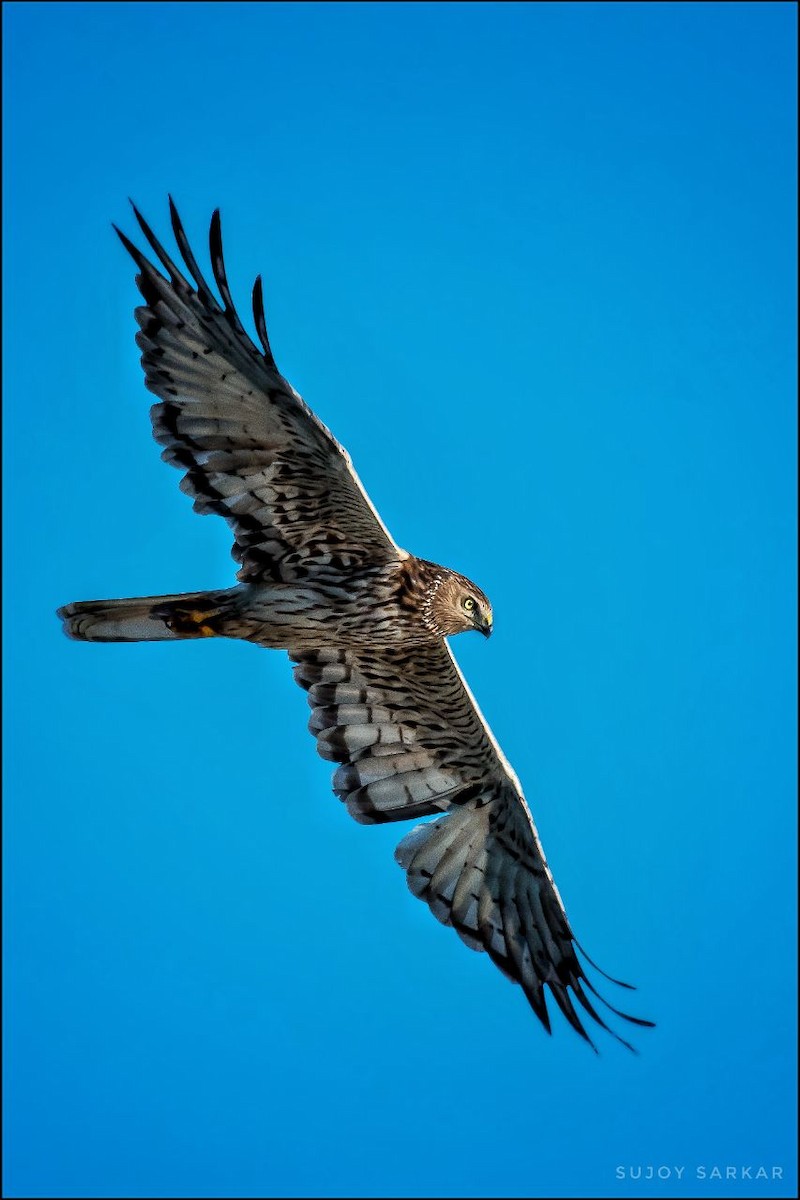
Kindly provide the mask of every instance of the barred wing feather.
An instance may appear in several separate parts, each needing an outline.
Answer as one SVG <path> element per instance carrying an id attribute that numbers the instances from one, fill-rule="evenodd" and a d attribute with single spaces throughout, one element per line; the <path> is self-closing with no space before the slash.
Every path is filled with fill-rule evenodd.
<path id="1" fill-rule="evenodd" d="M 520 984 L 532 1008 L 549 1032 L 545 988 L 577 1033 L 591 1042 L 574 1002 L 597 1023 L 608 1029 L 587 991 L 621 1017 L 643 1026 L 651 1023 L 624 1014 L 600 998 L 578 958 L 578 948 L 519 785 L 478 710 L 447 645 L 443 641 L 421 652 L 326 649 L 293 655 L 296 681 L 307 690 L 312 713 L 309 724 L 322 757 L 341 764 L 333 776 L 333 788 L 356 820 L 367 824 L 443 814 L 416 826 L 398 845 L 395 858 L 406 871 L 410 891 L 427 903 L 438 920 L 453 927 L 470 949 L 484 950 L 509 979 Z"/>
<path id="2" fill-rule="evenodd" d="M 345 451 L 278 371 L 267 339 L 260 277 L 253 291 L 254 320 L 262 346 L 259 350 L 245 331 L 233 305 L 225 273 L 218 211 L 212 217 L 210 237 L 211 264 L 221 303 L 216 298 L 198 266 L 174 206 L 170 200 L 173 229 L 185 266 L 181 271 L 134 207 L 134 212 L 162 270 L 157 269 L 121 231 L 117 232 L 139 268 L 137 283 L 145 303 L 134 312 L 141 329 L 137 336 L 147 387 L 161 399 L 151 410 L 154 436 L 164 448 L 162 458 L 186 472 L 180 486 L 193 499 L 196 512 L 222 514 L 234 531 L 233 557 L 242 564 L 237 577 L 244 582 L 293 581 L 330 566 L 335 570 L 395 560 L 400 552 L 367 497 Z"/>

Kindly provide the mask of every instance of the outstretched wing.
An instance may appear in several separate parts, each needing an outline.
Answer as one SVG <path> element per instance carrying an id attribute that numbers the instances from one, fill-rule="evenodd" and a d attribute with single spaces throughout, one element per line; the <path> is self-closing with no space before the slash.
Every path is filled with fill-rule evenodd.
<path id="1" fill-rule="evenodd" d="M 193 498 L 196 512 L 222 514 L 234 531 L 233 557 L 242 564 L 237 577 L 244 582 L 303 579 L 314 573 L 391 561 L 401 554 L 367 497 L 345 451 L 277 370 L 267 338 L 260 276 L 253 290 L 254 319 L 262 349 L 258 349 L 245 331 L 233 305 L 223 263 L 219 212 L 213 214 L 210 232 L 211 265 L 221 301 L 216 298 L 199 269 L 171 198 L 172 229 L 190 279 L 178 268 L 135 208 L 135 215 L 160 264 L 160 271 L 117 229 L 118 234 L 140 269 L 137 284 L 146 304 L 135 310 L 147 387 L 162 401 L 151 409 L 154 437 L 165 448 L 161 458 L 185 471 L 180 488 Z"/>
<path id="2" fill-rule="evenodd" d="M 546 987 L 574 1029 L 592 1044 L 573 1001 L 607 1030 L 587 991 L 621 1017 L 643 1026 L 651 1023 L 620 1012 L 600 997 L 583 969 L 572 932 L 518 782 L 481 715 L 444 640 L 423 651 L 322 650 L 293 654 L 296 681 L 307 690 L 312 713 L 309 725 L 322 757 L 341 764 L 333 776 L 333 788 L 355 819 L 366 824 L 446 813 L 416 826 L 399 844 L 395 856 L 406 872 L 411 891 L 427 903 L 438 920 L 453 927 L 470 949 L 483 950 L 511 980 L 521 985 L 534 1012 L 550 1031 L 544 991 Z"/>

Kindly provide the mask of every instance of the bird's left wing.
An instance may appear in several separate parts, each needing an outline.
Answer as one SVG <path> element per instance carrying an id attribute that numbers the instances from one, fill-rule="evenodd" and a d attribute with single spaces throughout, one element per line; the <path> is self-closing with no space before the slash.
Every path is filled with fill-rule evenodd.
<path id="1" fill-rule="evenodd" d="M 234 532 L 233 557 L 242 564 L 237 577 L 246 582 L 306 578 L 329 567 L 336 570 L 396 560 L 401 554 L 363 490 L 344 449 L 278 371 L 267 338 L 260 277 L 253 288 L 254 322 L 262 346 L 258 349 L 245 331 L 233 304 L 223 261 L 219 213 L 213 214 L 210 232 L 210 258 L 219 300 L 199 268 L 174 205 L 170 202 L 173 230 L 184 264 L 179 268 L 135 208 L 134 212 L 157 261 L 157 267 L 118 229 L 118 234 L 139 268 L 137 283 L 145 303 L 135 311 L 146 385 L 161 401 L 151 409 L 154 436 L 164 449 L 162 458 L 185 472 L 180 488 L 194 499 L 195 511 L 222 515 Z"/>
<path id="2" fill-rule="evenodd" d="M 521 985 L 533 1010 L 549 1031 L 545 987 L 573 1027 L 590 1042 L 573 1000 L 599 1025 L 608 1028 L 586 991 L 590 992 L 614 1012 L 637 1024 L 651 1024 L 620 1012 L 600 998 L 576 954 L 577 945 L 518 782 L 481 715 L 445 641 L 424 650 L 329 649 L 293 654 L 296 681 L 307 690 L 312 713 L 309 725 L 322 757 L 341 764 L 333 776 L 333 788 L 356 820 L 366 824 L 446 813 L 417 826 L 400 841 L 396 854 L 413 894 L 426 901 L 438 920 L 453 927 L 470 949 L 484 950 L 511 980 Z"/>

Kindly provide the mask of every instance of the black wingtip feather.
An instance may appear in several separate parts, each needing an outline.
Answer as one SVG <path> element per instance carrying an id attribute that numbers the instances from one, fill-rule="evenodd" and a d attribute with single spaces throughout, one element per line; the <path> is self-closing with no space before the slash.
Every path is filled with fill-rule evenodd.
<path id="1" fill-rule="evenodd" d="M 224 270 L 221 228 L 221 214 L 219 208 L 215 208 L 212 213 L 209 231 L 209 248 L 213 275 L 222 294 L 226 312 L 229 312 L 232 307 L 229 292 L 226 299 L 227 282 Z M 223 280 L 220 286 L 220 278 Z"/>
<path id="2" fill-rule="evenodd" d="M 527 987 L 523 984 L 523 990 L 527 1000 L 531 1008 L 549 1035 L 552 1035 L 551 1023 L 548 1011 L 546 1005 L 544 989 L 541 987 L 538 993 Z"/>
<path id="3" fill-rule="evenodd" d="M 240 332 L 244 332 L 238 318 L 228 283 L 224 263 L 221 229 L 221 219 L 219 207 L 212 213 L 209 235 L 209 245 L 212 269 L 223 303 L 226 316 L 232 325 Z"/>
<path id="4" fill-rule="evenodd" d="M 629 1042 L 608 1025 L 598 1013 L 583 991 L 580 980 L 577 979 L 572 982 L 572 989 L 574 994 L 584 1009 L 592 1018 L 596 1023 L 630 1051 L 635 1054 L 639 1054 L 636 1048 Z"/>
<path id="5" fill-rule="evenodd" d="M 588 1043 L 595 1053 L 599 1053 L 595 1044 L 584 1027 L 573 1006 L 566 988 L 556 985 L 550 984 L 550 990 L 558 1006 L 569 1023 L 576 1032 Z"/>
<path id="6" fill-rule="evenodd" d="M 117 225 L 112 222 L 112 227 L 121 241 L 123 245 L 133 259 L 136 264 L 143 273 L 152 272 L 158 274 L 142 253 L 136 246 Z"/>
<path id="7" fill-rule="evenodd" d="M 586 960 L 596 971 L 610 982 L 628 990 L 636 990 L 636 986 L 613 977 L 597 965 L 584 949 L 580 943 L 573 936 L 572 940 L 575 946 Z"/>
<path id="8" fill-rule="evenodd" d="M 585 984 L 597 999 L 607 1008 L 617 1016 L 633 1024 L 644 1027 L 651 1028 L 656 1028 L 655 1022 L 633 1016 L 617 1008 L 608 1001 L 595 987 L 589 978 L 583 975 L 583 980 Z"/>
<path id="9" fill-rule="evenodd" d="M 252 299 L 254 319 L 257 333 L 263 349 L 265 357 L 269 365 L 277 369 L 268 338 L 264 307 L 262 277 L 260 273 L 256 278 L 253 288 Z"/>
<path id="10" fill-rule="evenodd" d="M 133 200 L 129 199 L 134 215 L 146 239 L 159 260 L 168 273 L 173 283 L 183 288 L 188 288 L 188 283 L 183 275 L 138 209 Z"/>
<path id="11" fill-rule="evenodd" d="M 194 282 L 198 295 L 204 304 L 214 310 L 218 310 L 218 305 L 201 271 L 191 248 L 180 218 L 177 208 L 171 196 L 169 198 L 170 217 L 174 235 L 182 257 L 187 268 Z"/>
<path id="12" fill-rule="evenodd" d="M 221 217 L 219 207 L 212 214 L 209 235 L 209 245 L 213 274 L 223 302 L 225 314 L 230 323 L 241 337 L 246 339 L 255 354 L 259 352 L 242 325 L 232 297 L 225 268 L 221 229 Z M 253 311 L 259 339 L 264 349 L 264 356 L 269 366 L 277 370 L 267 337 L 263 306 L 263 297 L 259 276 L 257 282 L 259 304 L 256 303 L 256 285 L 253 291 Z"/>

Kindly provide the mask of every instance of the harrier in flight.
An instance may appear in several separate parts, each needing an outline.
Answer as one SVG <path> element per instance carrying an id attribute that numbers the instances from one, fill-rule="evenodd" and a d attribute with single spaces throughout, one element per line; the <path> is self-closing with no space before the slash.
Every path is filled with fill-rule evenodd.
<path id="1" fill-rule="evenodd" d="M 268 342 L 260 276 L 253 289 L 253 312 L 260 348 L 250 339 L 235 310 L 225 273 L 218 210 L 210 222 L 210 257 L 218 297 L 203 276 L 171 199 L 172 228 L 184 263 L 179 268 L 134 207 L 136 218 L 159 264 L 155 266 L 120 230 L 116 231 L 138 267 L 137 284 L 145 303 L 135 310 L 146 385 L 160 400 L 151 409 L 153 430 L 164 460 L 182 471 L 181 489 L 193 499 L 196 512 L 222 515 L 233 531 L 238 585 L 228 589 L 144 598 L 74 602 L 58 610 L 68 636 L 87 642 L 137 642 L 229 636 L 288 652 L 311 707 L 310 725 L 320 756 L 337 764 L 332 788 L 356 820 L 365 824 L 439 816 L 418 824 L 402 838 L 395 853 L 412 891 L 473 950 L 484 950 L 507 977 L 520 984 L 533 1011 L 549 1031 L 546 989 L 574 1029 L 591 1043 L 577 1008 L 608 1030 L 595 1002 L 640 1026 L 651 1023 L 622 1013 L 600 997 L 578 958 L 578 946 L 543 854 L 520 784 L 478 709 L 449 649 L 447 637 L 474 629 L 489 638 L 494 617 L 485 593 L 464 576 L 398 548 L 360 484 L 349 456 L 279 372 Z"/>

